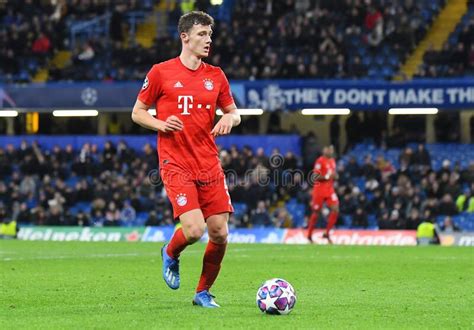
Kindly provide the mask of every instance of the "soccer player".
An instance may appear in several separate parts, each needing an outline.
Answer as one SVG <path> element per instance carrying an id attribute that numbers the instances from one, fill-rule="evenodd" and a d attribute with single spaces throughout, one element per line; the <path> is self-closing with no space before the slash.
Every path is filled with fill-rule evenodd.
<path id="1" fill-rule="evenodd" d="M 336 164 L 334 157 L 334 147 L 331 145 L 323 148 L 323 155 L 316 160 L 314 167 L 313 172 L 317 177 L 313 188 L 312 197 L 312 213 L 309 221 L 308 228 L 307 237 L 310 242 L 312 242 L 312 233 L 324 203 L 329 207 L 330 213 L 328 218 L 326 230 L 322 238 L 326 238 L 332 245 L 332 241 L 330 237 L 330 231 L 334 226 L 336 224 L 339 212 L 339 201 L 334 189 L 334 180 L 337 179 Z"/>
<path id="2" fill-rule="evenodd" d="M 214 19 L 205 12 L 188 12 L 180 18 L 178 26 L 182 47 L 180 56 L 153 66 L 146 77 L 133 109 L 132 120 L 142 126 L 158 132 L 158 149 L 160 174 L 173 208 L 174 217 L 180 221 L 181 227 L 175 231 L 171 241 L 162 248 L 163 277 L 167 285 L 172 289 L 178 289 L 180 285 L 179 260 L 180 253 L 189 245 L 194 243 L 202 237 L 207 225 L 209 240 L 204 254 L 202 271 L 193 301 L 194 305 L 210 308 L 219 307 L 209 290 L 218 276 L 226 249 L 227 242 L 229 213 L 233 211 L 222 168 L 219 161 L 215 137 L 228 134 L 241 120 L 232 96 L 227 78 L 220 68 L 207 64 L 201 61 L 209 55 Z M 225 113 L 213 128 L 215 113 L 217 106 Z M 147 111 L 152 106 L 156 106 L 156 118 L 150 115 Z"/>

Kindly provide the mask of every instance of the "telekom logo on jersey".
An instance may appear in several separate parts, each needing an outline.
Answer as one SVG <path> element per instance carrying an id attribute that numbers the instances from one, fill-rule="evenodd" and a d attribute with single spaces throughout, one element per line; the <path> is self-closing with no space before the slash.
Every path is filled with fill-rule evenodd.
<path id="1" fill-rule="evenodd" d="M 178 98 L 178 109 L 182 109 L 184 111 L 180 114 L 183 115 L 190 115 L 190 114 L 189 110 L 194 108 L 193 97 L 194 96 L 186 95 L 179 95 Z M 205 110 L 209 110 L 211 109 L 211 105 L 207 104 L 209 105 L 205 105 Z M 202 104 L 197 104 L 197 108 L 200 109 L 204 107 L 204 105 Z"/>

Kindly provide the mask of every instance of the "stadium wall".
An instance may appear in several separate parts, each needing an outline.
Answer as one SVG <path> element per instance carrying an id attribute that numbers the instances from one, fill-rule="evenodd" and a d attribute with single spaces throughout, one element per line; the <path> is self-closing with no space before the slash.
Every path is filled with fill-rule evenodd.
<path id="1" fill-rule="evenodd" d="M 42 148 L 46 150 L 50 150 L 57 145 L 65 146 L 69 144 L 76 150 L 80 150 L 85 143 L 96 144 L 99 150 L 102 150 L 105 143 L 109 141 L 115 144 L 121 141 L 125 141 L 130 148 L 137 150 L 142 150 L 143 146 L 148 143 L 156 149 L 157 135 L 155 134 L 141 136 L 127 135 L 110 135 L 106 136 L 88 135 L 73 136 L 69 135 L 59 135 L 54 136 L 44 135 L 26 135 L 12 136 L 0 135 L 2 145 L 12 144 L 16 148 L 20 147 L 23 140 L 29 143 L 36 142 L 40 143 Z M 293 152 L 296 156 L 301 156 L 301 137 L 295 134 L 281 135 L 233 135 L 223 136 L 216 138 L 216 143 L 224 148 L 228 149 L 234 145 L 241 150 L 245 146 L 249 146 L 255 148 L 262 147 L 269 156 L 274 148 L 278 148 L 280 153 L 284 154 L 289 151 Z"/>
<path id="2" fill-rule="evenodd" d="M 174 226 L 158 227 L 109 227 L 105 228 L 91 227 L 54 227 L 33 226 L 21 228 L 18 235 L 20 240 L 48 241 L 117 242 L 121 241 L 136 242 L 162 242 L 170 240 L 174 230 Z M 373 245 L 396 246 L 416 246 L 416 231 L 406 230 L 391 230 L 383 231 L 361 230 L 335 230 L 331 235 L 334 245 Z M 243 229 L 231 229 L 228 239 L 230 243 L 295 244 L 308 244 L 304 229 L 280 229 L 276 228 Z M 441 235 L 442 245 L 449 246 L 474 246 L 474 233 L 458 233 Z M 327 240 L 322 238 L 322 231 L 314 231 L 313 240 L 316 244 L 327 245 Z M 206 242 L 208 238 L 207 233 L 202 237 L 201 241 Z"/>

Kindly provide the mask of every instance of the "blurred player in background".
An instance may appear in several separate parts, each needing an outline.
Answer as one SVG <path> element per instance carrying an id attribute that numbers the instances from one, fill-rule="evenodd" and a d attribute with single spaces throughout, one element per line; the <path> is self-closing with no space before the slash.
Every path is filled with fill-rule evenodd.
<path id="1" fill-rule="evenodd" d="M 180 253 L 189 245 L 199 240 L 204 233 L 207 225 L 209 240 L 204 256 L 202 272 L 192 304 L 210 308 L 219 307 L 209 291 L 219 273 L 227 243 L 229 213 L 233 211 L 215 141 L 216 136 L 229 134 L 233 126 L 237 126 L 241 121 L 232 96 L 227 78 L 221 69 L 204 63 L 202 59 L 207 57 L 210 51 L 212 30 L 214 19 L 204 12 L 190 12 L 180 18 L 178 25 L 182 47 L 181 54 L 176 58 L 154 65 L 146 77 L 133 109 L 132 120 L 139 125 L 158 132 L 158 148 L 160 173 L 168 196 L 173 206 L 174 217 L 179 219 L 181 227 L 176 230 L 170 242 L 162 248 L 163 270 L 163 277 L 167 285 L 172 289 L 178 289 L 180 285 L 179 262 Z M 214 127 L 214 119 L 217 106 L 225 113 Z M 156 118 L 150 115 L 147 111 L 152 106 L 156 107 Z"/>
<path id="2" fill-rule="evenodd" d="M 334 188 L 334 180 L 337 180 L 336 163 L 334 157 L 334 147 L 331 145 L 323 148 L 323 155 L 317 159 L 314 166 L 313 173 L 317 176 L 312 193 L 312 205 L 311 203 L 312 213 L 309 222 L 307 236 L 309 241 L 312 242 L 312 233 L 324 203 L 330 210 L 325 233 L 323 234 L 323 238 L 328 239 L 329 243 L 332 243 L 330 236 L 330 230 L 333 228 L 337 221 L 339 212 L 339 201 Z"/>

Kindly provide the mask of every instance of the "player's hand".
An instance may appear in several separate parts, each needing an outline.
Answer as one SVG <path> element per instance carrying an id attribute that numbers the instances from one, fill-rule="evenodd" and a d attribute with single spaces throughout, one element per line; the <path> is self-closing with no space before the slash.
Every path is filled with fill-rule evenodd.
<path id="1" fill-rule="evenodd" d="M 180 131 L 183 129 L 183 122 L 177 117 L 173 115 L 169 117 L 164 121 L 162 121 L 162 126 L 160 129 L 160 131 L 167 133 L 167 132 Z"/>
<path id="2" fill-rule="evenodd" d="M 221 119 L 220 119 L 212 130 L 211 135 L 215 136 L 226 135 L 230 133 L 233 126 L 233 115 L 231 114 L 224 114 Z"/>

